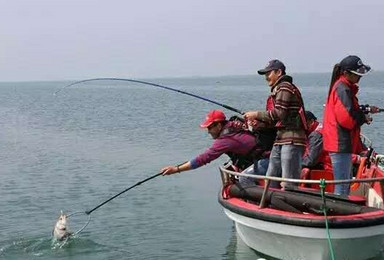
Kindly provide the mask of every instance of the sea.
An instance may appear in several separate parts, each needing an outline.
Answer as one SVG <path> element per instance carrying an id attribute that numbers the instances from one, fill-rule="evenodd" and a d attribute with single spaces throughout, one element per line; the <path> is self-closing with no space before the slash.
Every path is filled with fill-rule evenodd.
<path id="1" fill-rule="evenodd" d="M 217 104 L 227 105 L 242 111 L 263 110 L 270 90 L 263 77 L 256 75 L 242 75 L 238 76 L 139 79 L 145 81 L 195 95 L 193 96 L 156 86 L 122 81 L 103 80 L 86 82 L 66 87 L 77 80 L 18 82 L 0 82 L 0 259 L 165 259 L 169 260 L 190 259 L 215 259 L 230 260 L 267 259 L 271 258 L 250 249 L 238 238 L 233 222 L 227 218 L 217 199 L 221 183 L 218 167 L 229 159 L 225 155 L 207 165 L 195 170 L 169 176 L 159 176 L 140 184 L 97 209 L 88 216 L 84 213 L 124 190 L 160 172 L 161 168 L 190 160 L 210 146 L 212 139 L 199 125 L 209 110 L 222 109 L 229 117 L 237 114 Z M 324 103 L 328 92 L 330 73 L 318 73 L 304 74 L 291 74 L 297 86 L 301 89 L 306 108 L 314 113 L 321 121 Z M 373 72 L 360 80 L 359 103 L 384 107 L 384 72 Z M 377 153 L 384 153 L 383 133 L 384 114 L 374 114 L 372 124 L 362 126 L 363 133 L 372 143 Z M 61 211 L 72 215 L 69 219 L 69 228 L 74 232 L 81 230 L 76 236 L 63 243 L 52 241 L 52 230 Z"/>

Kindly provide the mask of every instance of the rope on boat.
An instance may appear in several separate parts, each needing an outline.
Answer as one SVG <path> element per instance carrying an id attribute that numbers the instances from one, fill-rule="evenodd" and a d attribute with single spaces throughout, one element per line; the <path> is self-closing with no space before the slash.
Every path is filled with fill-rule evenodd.
<path id="1" fill-rule="evenodd" d="M 332 260 L 335 260 L 334 252 L 330 234 L 329 226 L 328 224 L 327 211 L 325 195 L 325 191 L 326 183 L 325 179 L 321 179 L 320 181 L 321 195 L 323 202 L 323 211 L 325 219 L 326 230 L 327 234 L 327 238 L 330 251 L 330 255 Z"/>

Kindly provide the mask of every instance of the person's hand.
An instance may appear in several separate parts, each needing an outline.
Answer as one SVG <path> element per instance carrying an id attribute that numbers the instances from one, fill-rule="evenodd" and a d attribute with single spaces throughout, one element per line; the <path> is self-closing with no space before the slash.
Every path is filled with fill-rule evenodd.
<path id="1" fill-rule="evenodd" d="M 258 111 L 249 111 L 244 114 L 244 119 L 249 121 L 257 119 L 258 113 Z"/>
<path id="2" fill-rule="evenodd" d="M 244 123 L 240 121 L 231 121 L 232 123 L 232 127 L 236 129 L 242 129 L 247 130 L 247 125 Z"/>
<path id="3" fill-rule="evenodd" d="M 259 123 L 259 121 L 257 120 L 248 120 L 248 126 L 250 126 L 255 129 L 258 127 Z"/>
<path id="4" fill-rule="evenodd" d="M 356 163 L 356 164 L 360 164 L 361 162 L 361 157 L 358 155 L 356 155 L 356 161 L 355 159 Z"/>
<path id="5" fill-rule="evenodd" d="M 358 166 L 361 162 L 361 156 L 357 154 L 352 154 L 352 163 L 354 164 L 358 164 Z"/>
<path id="6" fill-rule="evenodd" d="M 305 168 L 302 169 L 301 172 L 300 178 L 303 179 L 308 179 L 310 171 L 310 169 L 305 167 Z"/>
<path id="7" fill-rule="evenodd" d="M 368 114 L 365 115 L 365 120 L 366 124 L 370 125 L 369 124 L 373 121 L 373 118 Z"/>
<path id="8" fill-rule="evenodd" d="M 163 168 L 162 167 L 161 172 L 163 176 L 168 175 L 169 175 L 179 172 L 179 170 L 177 166 L 168 166 Z"/>
<path id="9" fill-rule="evenodd" d="M 370 113 L 374 114 L 375 113 L 379 113 L 380 111 L 380 109 L 376 106 L 370 106 Z"/>

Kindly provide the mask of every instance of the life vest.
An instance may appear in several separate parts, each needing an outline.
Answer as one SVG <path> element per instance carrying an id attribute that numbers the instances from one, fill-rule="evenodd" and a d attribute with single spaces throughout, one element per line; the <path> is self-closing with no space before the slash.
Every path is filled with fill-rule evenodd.
<path id="1" fill-rule="evenodd" d="M 269 156 L 269 152 L 272 148 L 275 137 L 267 133 L 268 132 L 263 133 L 259 131 L 252 132 L 248 130 L 243 128 L 238 124 L 236 126 L 236 122 L 233 122 L 234 127 L 229 126 L 224 128 L 220 135 L 222 137 L 227 135 L 231 135 L 239 133 L 243 133 L 253 137 L 255 141 L 255 145 L 245 154 L 241 154 L 230 152 L 225 153 L 230 157 L 233 164 L 243 170 L 253 164 L 256 160 L 267 157 Z M 242 118 L 232 117 L 231 116 L 230 121 L 242 121 Z"/>
<path id="2" fill-rule="evenodd" d="M 270 111 L 274 109 L 274 99 L 272 95 L 268 96 L 266 104 L 266 111 Z"/>
<path id="3" fill-rule="evenodd" d="M 292 83 L 288 81 L 282 81 L 275 86 L 272 90 L 271 96 L 272 102 L 268 97 L 267 104 L 267 109 L 273 105 L 273 109 L 275 106 L 275 100 L 277 92 L 283 89 L 292 93 L 297 99 L 298 104 L 297 111 L 291 110 L 289 114 L 282 120 L 278 121 L 275 126 L 278 128 L 291 129 L 302 129 L 307 130 L 307 125 L 305 117 L 305 113 L 304 104 L 301 94 L 298 88 Z"/>

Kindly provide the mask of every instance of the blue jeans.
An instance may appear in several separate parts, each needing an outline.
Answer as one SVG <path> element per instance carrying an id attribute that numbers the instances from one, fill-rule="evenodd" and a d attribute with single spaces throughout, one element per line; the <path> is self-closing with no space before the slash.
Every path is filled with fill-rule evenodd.
<path id="1" fill-rule="evenodd" d="M 244 170 L 243 173 L 249 174 L 260 175 L 265 176 L 267 171 L 269 162 L 269 158 L 266 158 L 255 161 L 254 165 L 251 166 Z M 255 185 L 257 179 L 246 177 L 239 176 L 239 182 L 243 185 Z"/>
<path id="2" fill-rule="evenodd" d="M 265 174 L 268 176 L 288 178 L 295 179 L 300 179 L 301 168 L 302 160 L 302 155 L 304 150 L 304 146 L 294 145 L 274 145 L 271 151 L 269 164 L 267 173 Z M 296 186 L 299 184 L 287 183 L 280 183 L 276 181 L 271 181 L 270 187 L 277 188 L 286 188 Z"/>
<path id="3" fill-rule="evenodd" d="M 335 180 L 340 180 L 351 179 L 352 177 L 352 154 L 350 153 L 329 153 L 331 158 L 334 177 Z M 335 185 L 335 193 L 338 194 L 345 195 L 349 195 L 350 187 L 351 186 L 347 183 L 345 184 L 341 184 Z"/>

